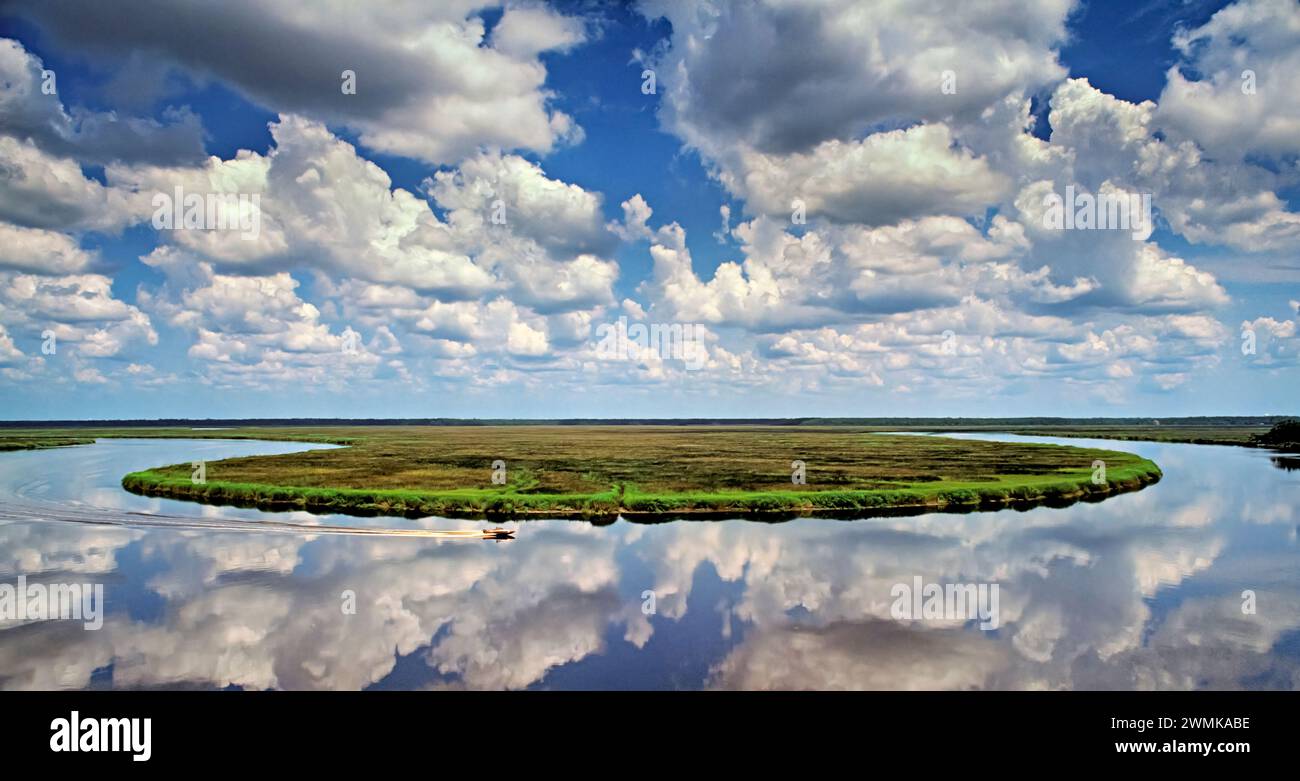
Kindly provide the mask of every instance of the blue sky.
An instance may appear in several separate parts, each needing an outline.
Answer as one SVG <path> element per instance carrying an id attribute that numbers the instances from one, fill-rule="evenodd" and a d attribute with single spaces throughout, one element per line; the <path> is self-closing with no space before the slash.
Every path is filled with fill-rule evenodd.
<path id="1" fill-rule="evenodd" d="M 1171 415 L 1296 413 L 1300 100 L 1290 81 L 1300 65 L 1300 6 L 1290 0 L 1242 0 L 1236 3 L 993 2 L 976 10 L 963 4 L 747 3 L 379 3 L 305 16 L 290 3 L 51 2 L 0 5 L 0 374 L 4 418 L 328 416 L 609 417 L 980 415 Z M 1154 209 L 1150 231 L 1052 230 L 1042 218 L 1045 197 L 1070 191 L 1146 196 Z M 257 230 L 199 224 L 178 231 L 154 227 L 158 204 L 178 188 L 201 199 L 234 198 Z M 630 323 L 679 342 L 602 338 Z"/>

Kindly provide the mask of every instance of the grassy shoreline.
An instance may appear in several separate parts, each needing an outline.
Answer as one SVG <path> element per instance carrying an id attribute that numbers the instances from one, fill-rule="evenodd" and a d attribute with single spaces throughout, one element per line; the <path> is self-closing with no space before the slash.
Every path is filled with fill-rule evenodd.
<path id="1" fill-rule="evenodd" d="M 98 439 L 208 439 L 297 442 L 313 444 L 351 445 L 356 438 L 323 435 L 306 428 L 298 431 L 291 428 L 268 430 L 248 429 L 194 429 L 175 427 L 143 427 L 138 428 L 86 429 L 32 429 L 0 430 L 0 452 L 54 448 L 92 444 Z"/>
<path id="2" fill-rule="evenodd" d="M 1099 498 L 1138 489 L 1158 481 L 1162 475 L 1155 463 L 1143 459 L 1143 464 L 1125 468 L 1121 477 L 1111 477 L 1103 484 L 1065 480 L 1003 487 L 995 484 L 947 485 L 930 490 L 902 490 L 660 494 L 608 493 L 582 495 L 516 494 L 489 491 L 429 492 L 409 490 L 327 489 L 210 481 L 202 485 L 149 470 L 127 474 L 121 482 L 126 490 L 142 495 L 220 505 L 231 505 L 272 511 L 303 510 L 319 514 L 478 517 L 521 517 L 660 516 L 782 513 L 809 514 L 916 508 L 937 509 L 1023 507 L 1049 503 L 1057 506 L 1088 498 Z"/>
<path id="3" fill-rule="evenodd" d="M 1032 436 L 1185 444 L 1230 446 L 1254 448 L 1265 447 L 1256 443 L 1252 438 L 1267 433 L 1270 427 L 1264 426 L 1186 427 L 1172 426 L 1130 427 L 1126 426 L 1112 427 L 976 427 L 929 428 L 921 429 L 927 433 L 995 433 Z"/>
<path id="4" fill-rule="evenodd" d="M 208 463 L 206 483 L 192 483 L 188 463 L 133 472 L 122 479 L 124 489 L 143 495 L 265 509 L 367 515 L 490 517 L 697 517 L 722 514 L 824 514 L 909 509 L 974 509 L 1068 503 L 1138 489 L 1161 478 L 1155 463 L 1128 453 L 1071 446 L 891 436 L 862 430 L 769 428 L 743 429 L 581 427 L 468 429 L 407 427 L 367 432 L 298 432 L 298 440 L 355 442 L 351 448 L 233 459 Z M 487 467 L 499 454 L 511 460 L 509 484 L 489 484 Z M 807 485 L 793 485 L 785 465 L 802 454 L 810 461 Z M 1106 482 L 1093 484 L 1093 464 L 1098 459 L 1106 461 Z"/>
<path id="5" fill-rule="evenodd" d="M 920 424 L 881 425 L 841 423 L 828 418 L 825 424 L 804 423 L 808 427 L 884 433 L 893 432 L 929 433 L 997 433 L 1035 436 L 1221 445 L 1273 449 L 1254 440 L 1269 431 L 1269 425 L 1137 424 L 991 424 L 974 420 L 946 425 Z M 123 426 L 0 428 L 0 452 L 91 444 L 98 438 L 170 439 L 174 438 L 215 439 L 243 439 L 349 445 L 364 437 L 366 430 L 391 428 L 396 426 L 320 425 L 233 426 L 221 428 L 131 425 Z M 563 424 L 540 421 L 524 425 L 537 427 L 564 425 L 578 429 L 592 426 Z M 611 423 L 602 426 L 634 428 L 635 424 Z M 753 429 L 773 428 L 774 424 L 752 423 Z M 326 430 L 335 432 L 347 430 L 347 435 L 319 433 Z M 725 424 L 733 428 L 739 424 Z"/>
<path id="6" fill-rule="evenodd" d="M 94 443 L 94 438 L 88 437 L 36 437 L 38 438 L 0 440 L 0 452 L 4 452 L 45 449 L 90 444 Z"/>

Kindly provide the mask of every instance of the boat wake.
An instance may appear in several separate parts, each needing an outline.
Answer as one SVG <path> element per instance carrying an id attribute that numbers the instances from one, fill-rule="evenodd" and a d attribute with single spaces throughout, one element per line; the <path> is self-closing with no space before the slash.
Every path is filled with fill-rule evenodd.
<path id="1" fill-rule="evenodd" d="M 52 502 L 12 495 L 0 505 L 0 521 L 33 522 L 54 522 L 139 528 L 162 528 L 176 530 L 251 532 L 290 534 L 414 537 L 429 539 L 513 539 L 514 530 L 501 528 L 474 530 L 443 530 L 345 526 L 269 520 L 246 520 L 222 518 L 201 518 L 115 509 L 87 505 Z"/>

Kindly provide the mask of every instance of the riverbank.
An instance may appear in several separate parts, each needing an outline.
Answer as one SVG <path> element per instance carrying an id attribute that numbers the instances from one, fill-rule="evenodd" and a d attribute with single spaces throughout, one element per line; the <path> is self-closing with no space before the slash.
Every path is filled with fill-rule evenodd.
<path id="1" fill-rule="evenodd" d="M 994 484 L 943 484 L 932 490 L 766 492 L 726 494 L 638 494 L 615 490 L 603 494 L 575 495 L 519 494 L 503 492 L 429 492 L 398 490 L 322 489 L 212 481 L 201 485 L 148 470 L 127 475 L 121 483 L 126 490 L 142 495 L 272 511 L 303 510 L 320 514 L 473 517 L 551 517 L 637 515 L 660 516 L 736 514 L 810 514 L 911 509 L 972 509 L 1059 504 L 1136 490 L 1161 478 L 1158 468 L 1148 460 L 1142 467 L 1126 469 L 1122 476 L 1097 485 L 1088 480 L 1033 483 L 1005 486 Z"/>
<path id="2" fill-rule="evenodd" d="M 1260 440 L 1286 416 L 1169 418 L 1163 420 L 1132 418 L 1080 419 L 1058 418 L 847 418 L 628 420 L 463 420 L 447 419 L 371 421 L 290 419 L 284 420 L 141 421 L 53 422 L 49 424 L 0 422 L 0 451 L 88 444 L 98 438 L 212 438 L 318 442 L 344 445 L 353 443 L 367 431 L 403 429 L 561 427 L 576 429 L 596 427 L 645 428 L 669 428 L 833 430 L 865 432 L 968 433 L 1006 433 L 1035 436 L 1228 445 L 1269 448 L 1274 446 Z"/>

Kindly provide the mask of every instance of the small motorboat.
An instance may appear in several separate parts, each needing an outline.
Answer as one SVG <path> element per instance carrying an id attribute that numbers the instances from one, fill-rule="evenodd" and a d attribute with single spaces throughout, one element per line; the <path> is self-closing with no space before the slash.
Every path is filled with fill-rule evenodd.
<path id="1" fill-rule="evenodd" d="M 513 539 L 515 534 L 514 530 L 502 528 L 496 528 L 483 530 L 483 536 L 487 539 Z"/>

